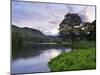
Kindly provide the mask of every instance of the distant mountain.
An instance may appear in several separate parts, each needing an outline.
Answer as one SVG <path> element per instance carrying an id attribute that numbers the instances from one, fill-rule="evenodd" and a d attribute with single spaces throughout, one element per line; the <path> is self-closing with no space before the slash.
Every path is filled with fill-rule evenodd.
<path id="1" fill-rule="evenodd" d="M 12 31 L 23 33 L 27 34 L 31 34 L 33 36 L 38 36 L 41 37 L 39 36 L 44 37 L 46 36 L 40 31 L 32 28 L 24 27 L 23 28 L 15 26 L 16 25 L 12 25 Z"/>
<path id="2" fill-rule="evenodd" d="M 12 32 L 13 34 L 17 33 L 22 34 L 20 35 L 24 37 L 23 38 L 26 42 L 30 42 L 34 43 L 35 41 L 35 43 L 40 42 L 41 43 L 42 42 L 46 42 L 50 41 L 50 38 L 42 33 L 41 31 L 31 28 L 25 27 L 21 28 L 23 27 L 18 27 L 14 25 L 12 25 Z M 16 36 L 18 35 L 13 35 Z"/>

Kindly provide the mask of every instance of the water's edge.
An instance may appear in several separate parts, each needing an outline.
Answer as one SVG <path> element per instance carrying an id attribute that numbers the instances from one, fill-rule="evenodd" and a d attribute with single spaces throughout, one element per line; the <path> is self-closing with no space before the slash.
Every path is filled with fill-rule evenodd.
<path id="1" fill-rule="evenodd" d="M 33 57 L 23 58 L 22 57 L 17 59 L 13 61 L 12 62 L 11 72 L 12 74 L 21 73 L 37 73 L 40 72 L 38 73 L 43 72 L 50 72 L 50 68 L 48 66 L 48 62 L 53 58 L 54 58 L 60 54 L 64 52 L 69 52 L 72 50 L 70 48 L 58 49 L 60 48 L 56 49 L 49 49 L 45 50 L 37 56 L 34 57 L 33 55 Z"/>

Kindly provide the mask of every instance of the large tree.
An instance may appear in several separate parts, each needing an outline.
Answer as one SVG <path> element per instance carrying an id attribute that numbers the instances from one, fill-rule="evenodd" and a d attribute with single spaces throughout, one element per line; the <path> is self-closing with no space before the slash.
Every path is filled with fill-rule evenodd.
<path id="1" fill-rule="evenodd" d="M 64 20 L 60 23 L 59 27 L 60 25 L 59 32 L 59 36 L 65 40 L 68 39 L 74 40 L 74 38 L 78 35 L 80 30 L 79 29 L 80 25 L 82 22 L 82 21 L 79 15 L 74 13 L 68 13 L 67 15 L 66 13 Z"/>

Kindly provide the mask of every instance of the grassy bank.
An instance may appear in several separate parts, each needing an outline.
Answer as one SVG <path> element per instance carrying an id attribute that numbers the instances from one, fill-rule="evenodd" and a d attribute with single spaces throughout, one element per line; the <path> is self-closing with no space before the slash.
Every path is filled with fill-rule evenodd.
<path id="1" fill-rule="evenodd" d="M 95 69 L 96 67 L 96 54 L 95 45 L 95 41 L 90 41 L 92 42 L 88 41 L 82 41 L 80 42 L 74 42 L 73 48 L 74 48 L 72 52 L 68 53 L 64 53 L 59 55 L 58 57 L 54 58 L 49 62 L 49 66 L 51 69 L 51 71 L 67 71 L 78 70 L 82 70 Z"/>
<path id="2" fill-rule="evenodd" d="M 71 43 L 73 44 L 73 49 L 85 49 L 86 50 L 90 48 L 95 48 L 96 46 L 96 42 L 94 41 L 78 41 L 80 42 L 75 42 Z"/>

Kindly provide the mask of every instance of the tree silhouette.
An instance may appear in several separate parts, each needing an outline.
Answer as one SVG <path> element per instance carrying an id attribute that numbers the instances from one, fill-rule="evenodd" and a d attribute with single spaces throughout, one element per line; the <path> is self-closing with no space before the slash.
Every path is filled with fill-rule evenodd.
<path id="1" fill-rule="evenodd" d="M 59 36 L 65 40 L 68 39 L 74 40 L 75 36 L 76 38 L 77 36 L 78 35 L 80 30 L 79 29 L 80 25 L 82 22 L 82 21 L 79 15 L 74 13 L 68 13 L 67 15 L 66 13 L 64 20 L 60 23 L 59 27 L 60 25 L 59 32 Z"/>
<path id="2" fill-rule="evenodd" d="M 80 28 L 81 30 L 81 37 L 86 38 L 88 40 L 95 40 L 96 38 L 96 21 L 95 19 L 92 23 L 88 22 L 84 22 Z"/>

